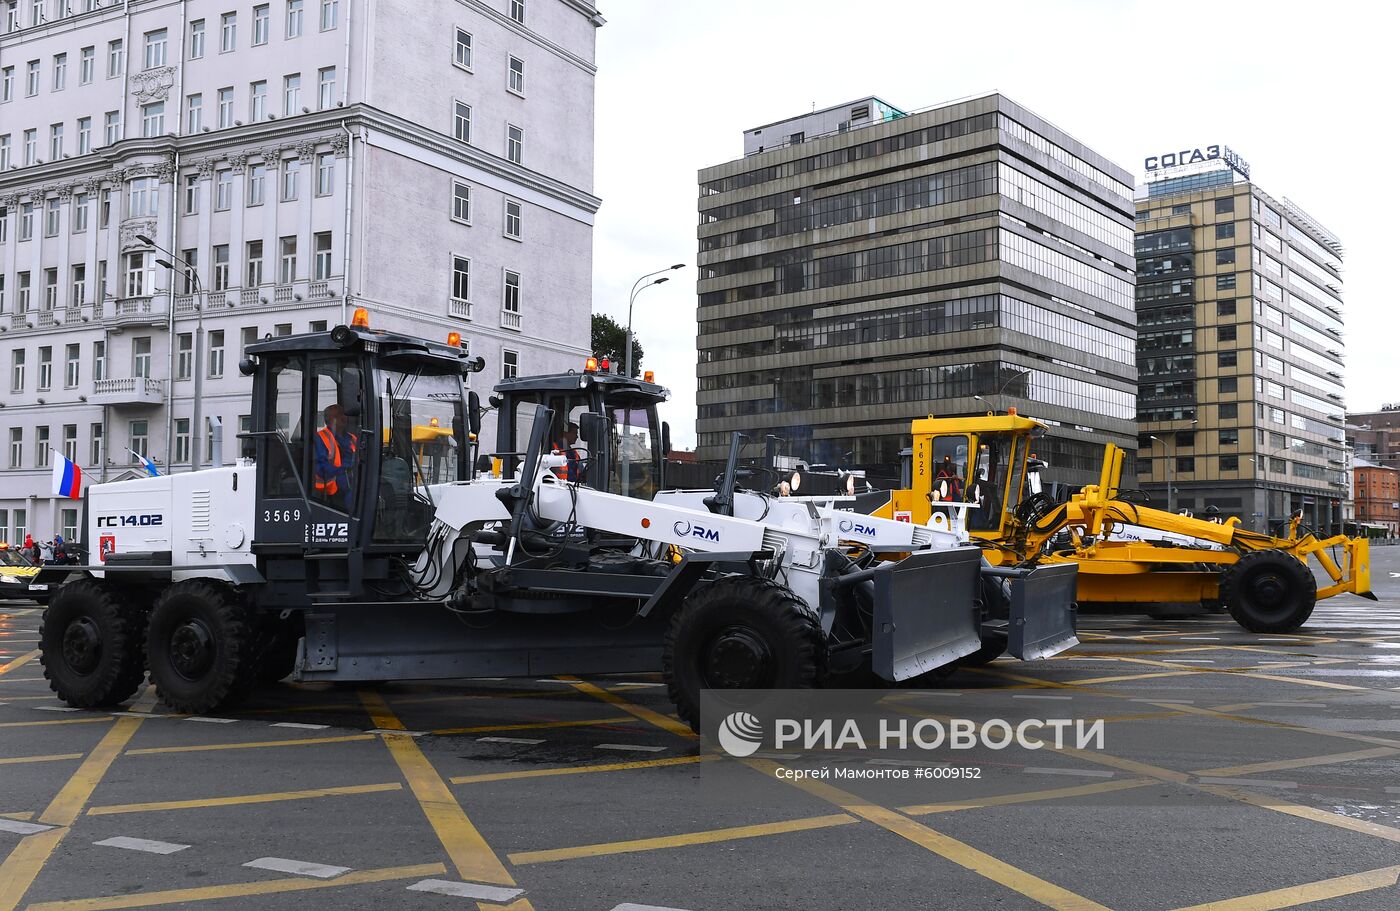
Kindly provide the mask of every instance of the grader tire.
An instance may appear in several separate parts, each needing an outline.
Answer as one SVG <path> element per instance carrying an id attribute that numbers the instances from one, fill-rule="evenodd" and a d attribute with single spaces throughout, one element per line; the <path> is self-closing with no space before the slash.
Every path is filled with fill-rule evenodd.
<path id="1" fill-rule="evenodd" d="M 200 580 L 188 580 L 171 584 L 157 597 L 148 622 L 147 651 L 151 677 L 163 702 L 176 711 L 198 714 L 232 706 L 244 699 L 256 684 L 259 665 L 254 625 L 246 609 L 231 590 L 216 583 Z"/>
<path id="2" fill-rule="evenodd" d="M 1219 586 L 1221 600 L 1234 620 L 1247 630 L 1258 633 L 1281 633 L 1295 631 L 1308 620 L 1316 604 L 1316 581 L 1306 565 L 1284 551 L 1251 551 L 1222 571 Z"/>
<path id="3" fill-rule="evenodd" d="M 663 644 L 663 675 L 671 699 L 681 719 L 698 733 L 700 728 L 700 700 L 702 691 L 729 689 L 803 689 L 821 686 L 826 673 L 825 650 L 819 625 L 791 590 L 775 581 L 739 575 L 707 584 L 690 594 L 673 617 Z"/>
<path id="4" fill-rule="evenodd" d="M 93 579 L 79 579 L 64 584 L 53 596 L 43 615 L 40 637 L 41 650 L 40 661 L 52 691 L 70 706 L 82 708 L 109 707 L 123 702 L 137 691 L 144 679 L 144 613 L 139 604 L 130 604 L 106 583 Z"/>

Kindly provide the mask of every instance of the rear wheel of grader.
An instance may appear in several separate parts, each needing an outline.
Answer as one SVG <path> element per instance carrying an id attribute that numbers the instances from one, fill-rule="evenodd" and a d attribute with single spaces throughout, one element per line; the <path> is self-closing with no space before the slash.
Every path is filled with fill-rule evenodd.
<path id="1" fill-rule="evenodd" d="M 700 697 L 703 690 L 744 689 L 802 689 L 820 686 L 825 674 L 825 654 L 821 631 L 800 600 L 787 587 L 769 580 L 751 577 L 733 577 L 708 584 L 689 595 L 674 616 L 664 641 L 663 672 L 670 696 L 682 720 L 698 732 L 700 723 Z"/>
<path id="2" fill-rule="evenodd" d="M 1246 629 L 1253 632 L 1292 632 L 1302 626 L 1312 613 L 1316 600 L 1316 581 L 1306 565 L 1287 553 L 1279 551 L 1254 551 L 1246 554 L 1222 571 L 1220 581 L 1220 597 L 1233 619 Z"/>
<path id="3" fill-rule="evenodd" d="M 122 702 L 136 692 L 144 678 L 143 624 L 144 616 L 140 603 L 135 603 L 104 581 L 93 579 L 79 579 L 65 584 L 55 593 L 43 616 L 41 631 L 41 661 L 51 689 L 70 706 L 85 708 L 112 706 Z"/>
<path id="4" fill-rule="evenodd" d="M 165 704 L 178 711 L 199 714 L 240 702 L 256 684 L 259 667 L 256 632 L 247 610 L 234 593 L 223 585 L 201 580 L 190 580 L 173 583 L 156 598 L 148 625 L 147 651 L 151 678 Z"/>

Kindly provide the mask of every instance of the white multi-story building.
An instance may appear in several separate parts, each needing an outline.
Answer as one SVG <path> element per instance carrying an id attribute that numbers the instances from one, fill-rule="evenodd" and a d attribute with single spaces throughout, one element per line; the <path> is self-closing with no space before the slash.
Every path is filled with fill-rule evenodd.
<path id="1" fill-rule="evenodd" d="M 77 534 L 78 504 L 51 496 L 52 450 L 67 454 L 95 481 L 125 475 L 142 452 L 168 472 L 236 456 L 250 388 L 236 368 L 244 345 L 265 335 L 307 332 L 347 321 L 349 307 L 366 306 L 375 326 L 443 338 L 452 329 L 488 364 L 477 385 L 518 372 L 548 372 L 575 366 L 587 353 L 591 289 L 595 29 L 604 22 L 590 0 L 0 0 L 0 370 L 0 540 Z M 208 419 L 193 428 L 195 372 L 203 378 L 202 415 L 222 422 L 222 451 L 215 453 Z M 156 253 L 142 238 L 179 255 Z"/>

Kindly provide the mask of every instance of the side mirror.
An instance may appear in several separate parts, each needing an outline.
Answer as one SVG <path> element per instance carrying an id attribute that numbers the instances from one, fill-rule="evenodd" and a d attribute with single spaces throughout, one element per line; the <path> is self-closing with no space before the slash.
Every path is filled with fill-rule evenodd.
<path id="1" fill-rule="evenodd" d="M 256 369 L 256 360 L 250 356 L 245 356 L 240 359 L 238 366 L 240 374 L 245 377 L 253 375 Z"/>
<path id="2" fill-rule="evenodd" d="M 482 422 L 482 415 L 479 395 L 474 391 L 468 392 L 468 412 L 467 416 L 469 429 L 472 434 L 480 434 Z"/>
<path id="3" fill-rule="evenodd" d="M 492 469 L 492 457 L 487 454 L 481 454 L 478 458 L 476 464 L 476 468 L 479 473 L 490 473 Z"/>
<path id="4" fill-rule="evenodd" d="M 484 356 L 477 356 L 476 358 L 468 360 L 467 365 L 468 372 L 478 373 L 484 371 L 486 364 Z"/>
<path id="5" fill-rule="evenodd" d="M 661 441 L 663 458 L 669 458 L 672 451 L 671 435 L 669 422 L 662 422 L 662 437 Z"/>
<path id="6" fill-rule="evenodd" d="M 608 441 L 610 434 L 610 419 L 604 415 L 590 412 L 581 414 L 579 418 L 579 436 L 589 444 L 591 448 L 596 448 L 598 444 Z"/>
<path id="7" fill-rule="evenodd" d="M 342 372 L 337 384 L 337 400 L 348 417 L 359 417 L 362 411 L 361 402 L 361 372 L 358 368 L 347 367 Z"/>

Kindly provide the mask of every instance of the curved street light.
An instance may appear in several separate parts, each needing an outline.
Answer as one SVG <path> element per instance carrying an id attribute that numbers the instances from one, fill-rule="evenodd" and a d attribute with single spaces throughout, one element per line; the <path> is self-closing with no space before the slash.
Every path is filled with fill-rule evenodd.
<path id="1" fill-rule="evenodd" d="M 632 375 L 632 354 L 633 342 L 632 327 L 633 305 L 637 296 L 648 287 L 661 284 L 669 280 L 669 276 L 663 274 L 669 271 L 678 270 L 685 267 L 685 263 L 678 263 L 664 269 L 643 275 L 635 282 L 630 293 L 626 333 L 625 374 L 629 379 Z M 647 279 L 655 279 L 648 283 Z"/>

